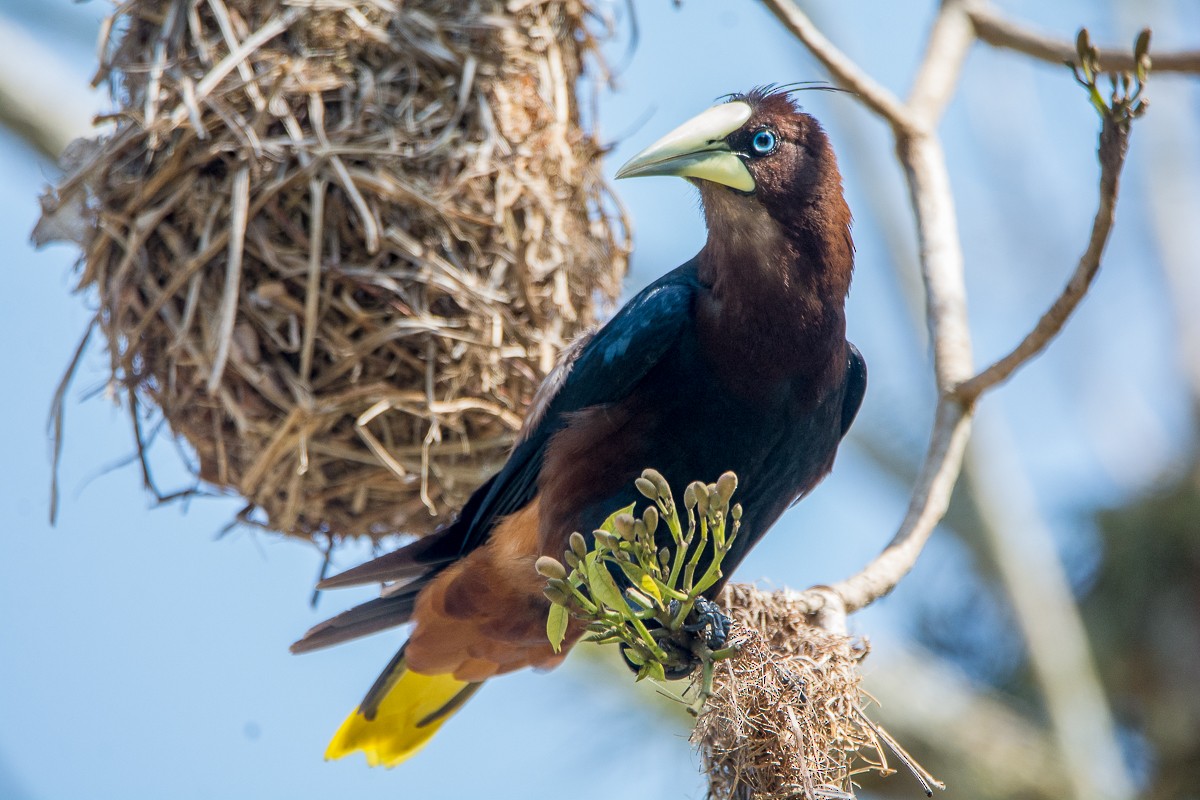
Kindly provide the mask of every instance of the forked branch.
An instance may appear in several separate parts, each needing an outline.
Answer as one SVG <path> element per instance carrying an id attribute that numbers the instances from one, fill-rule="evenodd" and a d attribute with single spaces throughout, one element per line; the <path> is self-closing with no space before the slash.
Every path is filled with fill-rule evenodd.
<path id="1" fill-rule="evenodd" d="M 944 0 L 908 102 L 901 103 L 826 39 L 793 0 L 763 0 L 765 4 L 830 72 L 836 83 L 857 93 L 865 105 L 891 124 L 908 185 L 920 243 L 920 257 L 939 399 L 929 445 L 903 522 L 887 547 L 859 573 L 827 589 L 806 591 L 802 604 L 814 613 L 823 607 L 831 589 L 852 612 L 889 593 L 911 569 L 932 532 L 944 516 L 959 473 L 977 399 L 1046 347 L 1060 330 L 1090 288 L 1111 230 L 1131 121 L 1146 109 L 1140 94 L 1149 68 L 1149 31 L 1142 33 L 1133 52 L 1118 58 L 1094 48 L 1083 30 L 1074 49 L 1053 59 L 1071 63 L 1103 120 L 1100 139 L 1101 187 L 1099 205 L 1088 246 L 1065 290 L 1012 352 L 973 378 L 970 335 L 965 298 L 963 261 L 948 174 L 936 126 L 955 89 L 967 48 L 984 31 L 997 31 L 1000 20 L 985 4 L 968 0 Z M 1103 57 L 1106 70 L 1124 66 L 1129 72 L 1111 78 L 1111 94 L 1107 100 L 1097 85 Z M 1028 42 L 1023 36 L 1008 36 L 1005 40 Z"/>
<path id="2" fill-rule="evenodd" d="M 1037 32 L 1006 18 L 988 3 L 978 2 L 969 4 L 967 11 L 978 39 L 994 47 L 1010 49 L 1040 60 L 1056 64 L 1068 63 L 1078 64 L 1076 46 L 1072 43 Z M 1157 53 L 1154 57 L 1154 69 L 1156 73 L 1200 74 L 1200 50 Z M 1107 49 L 1098 51 L 1098 60 L 1107 72 L 1133 72 L 1138 64 L 1136 55 L 1127 51 Z"/>

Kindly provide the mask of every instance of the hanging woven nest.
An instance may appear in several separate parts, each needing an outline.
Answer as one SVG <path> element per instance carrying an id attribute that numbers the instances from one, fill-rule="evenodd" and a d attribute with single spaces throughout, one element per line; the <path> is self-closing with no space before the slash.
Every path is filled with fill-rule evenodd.
<path id="1" fill-rule="evenodd" d="M 194 451 L 197 477 L 247 499 L 246 517 L 290 534 L 339 536 L 429 532 L 503 461 L 533 392 L 563 344 L 593 322 L 618 291 L 628 251 L 625 226 L 600 175 L 600 148 L 581 126 L 576 89 L 586 57 L 596 58 L 589 4 L 569 1 L 128 0 L 107 24 L 100 79 L 109 78 L 117 104 L 111 134 L 73 149 L 68 175 L 45 199 L 37 239 L 73 238 L 84 246 L 80 287 L 98 295 L 97 323 L 108 343 L 114 380 L 130 403 L 140 447 L 148 409 L 155 408 Z"/>

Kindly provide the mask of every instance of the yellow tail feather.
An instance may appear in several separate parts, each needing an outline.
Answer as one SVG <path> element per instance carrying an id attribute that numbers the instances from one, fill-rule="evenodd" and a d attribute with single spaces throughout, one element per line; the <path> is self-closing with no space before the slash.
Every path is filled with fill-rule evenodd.
<path id="1" fill-rule="evenodd" d="M 373 719 L 369 720 L 357 708 L 344 721 L 329 744 L 325 754 L 327 760 L 339 759 L 357 750 L 363 751 L 370 766 L 393 767 L 411 757 L 427 743 L 456 708 L 457 704 L 448 708 L 471 685 L 450 675 L 425 675 L 406 670 L 395 682 L 379 704 Z M 435 715 L 434 719 L 423 725 L 418 724 Z"/>

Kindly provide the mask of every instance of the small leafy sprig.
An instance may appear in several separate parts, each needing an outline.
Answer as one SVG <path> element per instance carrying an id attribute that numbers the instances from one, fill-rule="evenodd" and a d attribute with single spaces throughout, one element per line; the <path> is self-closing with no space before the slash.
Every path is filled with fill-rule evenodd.
<path id="1" fill-rule="evenodd" d="M 1127 127 L 1130 122 L 1144 114 L 1149 102 L 1143 98 L 1143 92 L 1151 67 L 1151 60 L 1149 52 L 1151 33 L 1150 29 L 1143 29 L 1136 38 L 1134 46 L 1135 69 L 1131 72 L 1110 73 L 1110 95 L 1107 101 L 1097 83 L 1104 71 L 1100 62 L 1098 48 L 1092 44 L 1087 28 L 1081 28 L 1076 39 L 1076 62 L 1066 62 L 1073 71 L 1076 81 L 1088 91 L 1090 101 L 1102 118 Z"/>
<path id="2" fill-rule="evenodd" d="M 729 621 L 703 594 L 723 578 L 721 567 L 738 534 L 742 512 L 740 504 L 729 504 L 738 482 L 735 473 L 725 472 L 712 485 L 697 481 L 688 485 L 683 494 L 682 516 L 667 482 L 659 472 L 647 468 L 635 482 L 638 491 L 652 502 L 638 518 L 634 514 L 636 503 L 613 513 L 595 533 L 590 550 L 583 534 L 572 533 L 562 561 L 546 555 L 536 561 L 536 570 L 548 580 L 543 593 L 552 602 L 547 621 L 547 635 L 556 652 L 560 649 L 572 616 L 587 622 L 585 642 L 618 643 L 626 660 L 637 670 L 637 680 L 649 677 L 660 681 L 690 675 L 698 665 L 702 671 L 700 688 L 691 709 L 696 713 L 711 693 L 714 663 L 735 653 L 734 648 L 724 646 Z M 613 574 L 622 574 L 629 585 L 621 589 Z"/>

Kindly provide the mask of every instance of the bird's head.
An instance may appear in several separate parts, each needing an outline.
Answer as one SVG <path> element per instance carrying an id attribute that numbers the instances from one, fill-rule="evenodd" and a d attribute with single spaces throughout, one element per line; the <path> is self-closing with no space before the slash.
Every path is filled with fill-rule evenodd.
<path id="1" fill-rule="evenodd" d="M 799 109 L 791 97 L 792 90 L 763 87 L 744 94 L 734 94 L 680 126 L 635 156 L 618 171 L 617 178 L 659 175 L 686 177 L 700 188 L 710 227 L 731 217 L 744 219 L 761 209 L 784 228 L 809 227 L 813 223 L 849 225 L 849 213 L 842 196 L 841 178 L 829 140 L 817 120 Z"/>

